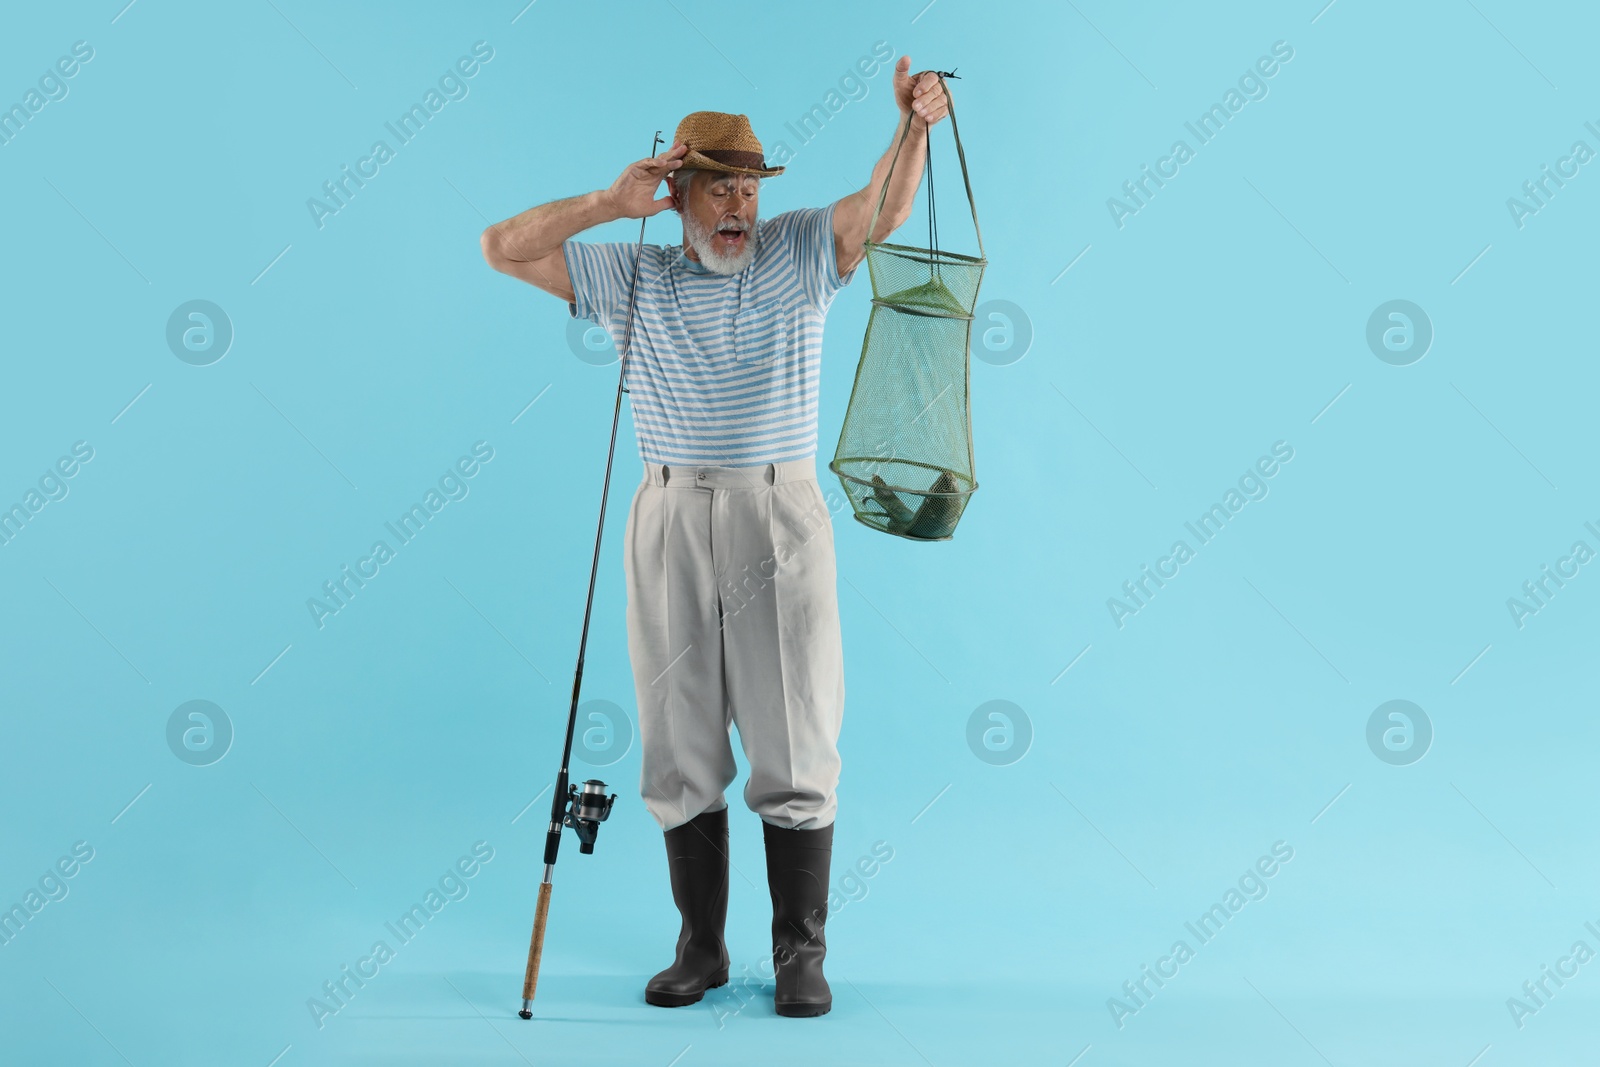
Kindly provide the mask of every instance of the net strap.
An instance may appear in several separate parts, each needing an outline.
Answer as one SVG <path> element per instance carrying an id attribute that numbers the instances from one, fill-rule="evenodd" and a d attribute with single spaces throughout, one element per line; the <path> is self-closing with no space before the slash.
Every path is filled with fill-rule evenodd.
<path id="1" fill-rule="evenodd" d="M 939 78 L 941 87 L 946 89 L 945 97 L 950 116 L 951 127 L 963 175 L 963 179 L 971 210 L 978 247 L 978 258 L 983 259 L 984 255 L 980 230 L 971 186 L 954 110 L 953 99 L 944 83 L 946 77 L 957 77 L 953 72 L 935 72 Z M 908 114 L 905 128 L 899 140 L 868 228 L 867 239 L 869 243 L 885 200 L 890 181 L 902 146 L 911 129 L 913 116 Z M 930 221 L 932 217 L 931 160 L 931 137 L 928 157 L 930 176 Z"/>

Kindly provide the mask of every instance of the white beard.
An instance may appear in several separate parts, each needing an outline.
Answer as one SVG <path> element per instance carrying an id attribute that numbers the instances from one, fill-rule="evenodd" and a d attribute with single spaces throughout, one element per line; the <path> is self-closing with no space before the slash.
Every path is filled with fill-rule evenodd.
<path id="1" fill-rule="evenodd" d="M 703 266 L 716 273 L 726 275 L 737 274 L 749 265 L 757 251 L 758 241 L 755 222 L 751 222 L 744 241 L 744 246 L 738 253 L 731 255 L 723 254 L 715 244 L 715 234 L 702 226 L 692 215 L 685 213 L 683 219 L 686 240 L 696 253 Z"/>

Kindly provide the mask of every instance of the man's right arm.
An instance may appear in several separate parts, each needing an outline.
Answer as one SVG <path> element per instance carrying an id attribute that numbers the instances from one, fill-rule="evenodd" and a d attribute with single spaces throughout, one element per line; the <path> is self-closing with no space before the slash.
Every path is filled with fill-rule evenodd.
<path id="1" fill-rule="evenodd" d="M 485 260 L 495 270 L 523 280 L 570 303 L 576 299 L 563 251 L 564 242 L 583 231 L 626 216 L 616 208 L 611 190 L 599 190 L 533 207 L 484 230 L 480 239 Z"/>
<path id="2" fill-rule="evenodd" d="M 666 153 L 630 164 L 609 188 L 537 206 L 484 230 L 480 241 L 485 259 L 494 269 L 523 280 L 572 304 L 576 299 L 562 245 L 584 230 L 621 218 L 644 218 L 676 205 L 671 195 L 656 198 L 655 192 L 670 173 L 680 167 L 689 148 L 677 142 Z"/>

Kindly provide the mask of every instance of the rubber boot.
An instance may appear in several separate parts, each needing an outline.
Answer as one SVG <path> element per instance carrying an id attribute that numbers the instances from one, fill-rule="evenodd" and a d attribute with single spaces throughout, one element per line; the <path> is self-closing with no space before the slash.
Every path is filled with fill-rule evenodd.
<path id="1" fill-rule="evenodd" d="M 645 1000 L 652 1005 L 674 1007 L 700 1002 L 706 990 L 724 985 L 728 980 L 729 956 L 723 938 L 728 902 L 728 808 L 700 813 L 698 817 L 664 833 L 673 897 L 682 919 L 674 963 L 650 979 L 645 989 Z"/>
<path id="2" fill-rule="evenodd" d="M 775 1009 L 778 1015 L 796 1017 L 823 1015 L 831 1009 L 831 991 L 822 971 L 826 947 L 824 929 L 828 911 L 828 891 L 833 825 L 811 830 L 782 828 L 763 821 L 768 877 L 773 909 L 772 935 L 775 976 Z"/>

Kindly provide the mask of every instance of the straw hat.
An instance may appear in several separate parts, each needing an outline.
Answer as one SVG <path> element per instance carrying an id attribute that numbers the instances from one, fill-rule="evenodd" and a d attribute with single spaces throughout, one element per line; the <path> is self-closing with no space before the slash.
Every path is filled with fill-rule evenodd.
<path id="1" fill-rule="evenodd" d="M 689 113 L 680 123 L 673 140 L 688 145 L 688 150 L 682 161 L 682 167 L 767 177 L 781 174 L 786 168 L 766 166 L 762 145 L 754 134 L 747 115 L 707 111 Z"/>

